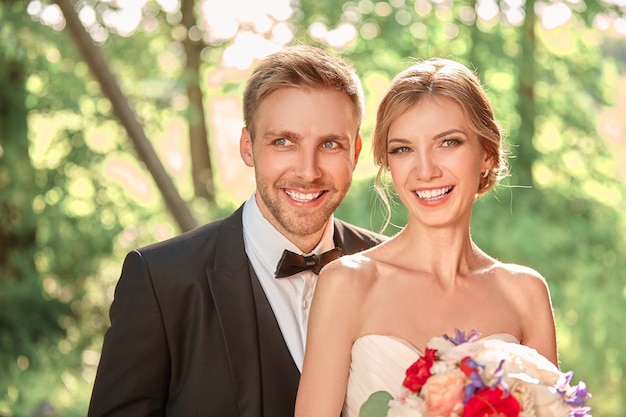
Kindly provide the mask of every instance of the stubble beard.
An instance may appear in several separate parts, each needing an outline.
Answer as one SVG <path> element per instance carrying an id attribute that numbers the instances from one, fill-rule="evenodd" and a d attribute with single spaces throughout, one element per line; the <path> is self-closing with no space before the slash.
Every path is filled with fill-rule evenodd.
<path id="1" fill-rule="evenodd" d="M 282 229 L 292 235 L 302 237 L 313 235 L 323 229 L 330 217 L 342 201 L 349 189 L 350 182 L 341 190 L 334 188 L 330 189 L 325 193 L 334 194 L 333 198 L 328 200 L 324 205 L 311 209 L 300 209 L 288 206 L 287 203 L 280 203 L 281 196 L 277 193 L 284 193 L 280 187 L 273 188 L 266 184 L 257 183 L 257 191 L 262 200 L 273 219 L 268 219 L 274 226 Z"/>

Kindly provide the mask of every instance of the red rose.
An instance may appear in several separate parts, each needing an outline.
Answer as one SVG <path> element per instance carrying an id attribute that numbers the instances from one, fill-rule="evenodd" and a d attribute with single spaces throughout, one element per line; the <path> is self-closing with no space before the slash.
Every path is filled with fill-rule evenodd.
<path id="1" fill-rule="evenodd" d="M 477 391 L 466 403 L 463 412 L 462 417 L 518 417 L 520 412 L 520 406 L 516 399 L 511 395 L 506 394 L 500 387 L 493 388 L 484 388 Z"/>
<path id="2" fill-rule="evenodd" d="M 435 349 L 426 348 L 425 354 L 419 358 L 416 362 L 409 367 L 406 372 L 406 377 L 402 385 L 414 393 L 418 393 L 431 375 L 430 369 L 436 360 L 436 355 L 437 350 Z"/>

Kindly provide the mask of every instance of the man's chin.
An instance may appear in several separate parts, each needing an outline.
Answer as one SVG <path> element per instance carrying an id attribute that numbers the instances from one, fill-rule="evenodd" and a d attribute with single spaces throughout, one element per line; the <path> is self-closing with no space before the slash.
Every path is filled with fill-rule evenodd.
<path id="1" fill-rule="evenodd" d="M 299 212 L 298 215 L 290 216 L 289 217 L 283 216 L 278 220 L 282 227 L 290 233 L 296 236 L 309 236 L 317 233 L 324 229 L 333 211 L 328 212 L 327 210 L 305 210 Z"/>

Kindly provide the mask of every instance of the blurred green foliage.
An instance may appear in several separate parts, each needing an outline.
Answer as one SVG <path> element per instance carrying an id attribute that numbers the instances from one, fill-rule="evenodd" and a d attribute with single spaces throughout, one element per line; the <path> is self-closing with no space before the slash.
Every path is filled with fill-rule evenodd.
<path id="1" fill-rule="evenodd" d="M 626 339 L 620 331 L 626 311 L 624 185 L 616 178 L 615 159 L 599 132 L 597 115 L 608 105 L 626 71 L 626 41 L 600 33 L 591 26 L 597 15 L 624 14 L 618 6 L 591 0 L 572 7 L 568 25 L 549 31 L 532 22 L 535 37 L 529 37 L 523 23 L 511 24 L 504 4 L 495 17 L 487 21 L 477 18 L 473 1 L 438 2 L 426 0 L 358 1 L 302 1 L 290 19 L 297 41 L 324 43 L 311 35 L 311 24 L 323 24 L 330 30 L 349 23 L 356 29 L 356 39 L 337 50 L 352 61 L 360 73 L 366 90 L 368 115 L 363 126 L 364 148 L 361 159 L 370 159 L 369 142 L 376 105 L 394 74 L 416 59 L 436 55 L 451 57 L 477 69 L 511 144 L 512 177 L 476 204 L 472 224 L 473 237 L 480 247 L 501 260 L 529 265 L 544 274 L 550 286 L 557 319 L 562 368 L 576 371 L 575 379 L 584 379 L 595 394 L 592 403 L 595 416 L 620 417 L 626 398 L 626 383 L 624 378 Z M 36 1 L 0 1 L 0 414 L 13 417 L 42 415 L 85 416 L 113 292 L 126 251 L 178 233 L 160 199 L 137 198 L 111 176 L 111 160 L 122 161 L 131 173 L 142 173 L 142 166 L 69 37 L 27 13 L 49 4 Z M 146 2 L 142 25 L 128 37 L 109 30 L 101 45 L 127 96 L 142 119 L 148 138 L 162 135 L 172 117 L 186 117 L 181 70 L 180 28 L 176 13 L 165 13 L 156 1 Z M 385 211 L 374 192 L 372 175 L 356 178 L 347 198 L 338 210 L 336 216 L 375 231 L 383 226 Z M 223 189 L 216 206 L 192 197 L 190 178 L 176 177 L 175 182 L 201 222 L 225 216 L 242 202 L 230 200 Z M 217 68 L 229 39 L 208 43 L 204 53 L 206 74 Z M 225 79 L 220 85 L 206 83 L 205 92 L 210 95 L 241 95 L 242 81 Z M 406 223 L 407 212 L 395 197 L 388 234 L 393 234 Z M 93 0 L 76 2 L 77 7 L 91 6 L 96 12 L 95 25 L 106 31 L 103 16 L 110 3 Z M 94 140 L 93 130 L 107 132 L 106 140 Z M 158 194 L 151 183 L 147 194 Z"/>
<path id="2" fill-rule="evenodd" d="M 625 389 L 623 372 L 626 367 L 626 357 L 620 355 L 626 341 L 619 331 L 625 312 L 626 284 L 625 280 L 626 260 L 622 255 L 626 250 L 624 217 L 620 210 L 573 194 L 568 194 L 556 189 L 520 191 L 513 200 L 505 192 L 500 201 L 488 197 L 476 204 L 472 226 L 474 238 L 481 247 L 503 261 L 528 265 L 535 268 L 545 276 L 551 291 L 557 322 L 561 367 L 566 370 L 575 370 L 575 380 L 584 380 L 595 395 L 591 402 L 596 416 L 616 416 L 622 413 Z"/>

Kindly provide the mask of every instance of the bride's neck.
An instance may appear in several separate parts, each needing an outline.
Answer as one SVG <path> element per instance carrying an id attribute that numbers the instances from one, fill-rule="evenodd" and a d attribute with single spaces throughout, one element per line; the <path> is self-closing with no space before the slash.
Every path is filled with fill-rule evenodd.
<path id="1" fill-rule="evenodd" d="M 408 226 L 397 235 L 399 245 L 403 247 L 401 252 L 406 254 L 416 266 L 428 272 L 450 278 L 470 274 L 477 269 L 484 267 L 486 256 L 473 242 L 470 235 L 469 229 L 455 230 L 448 228 L 417 228 Z"/>

